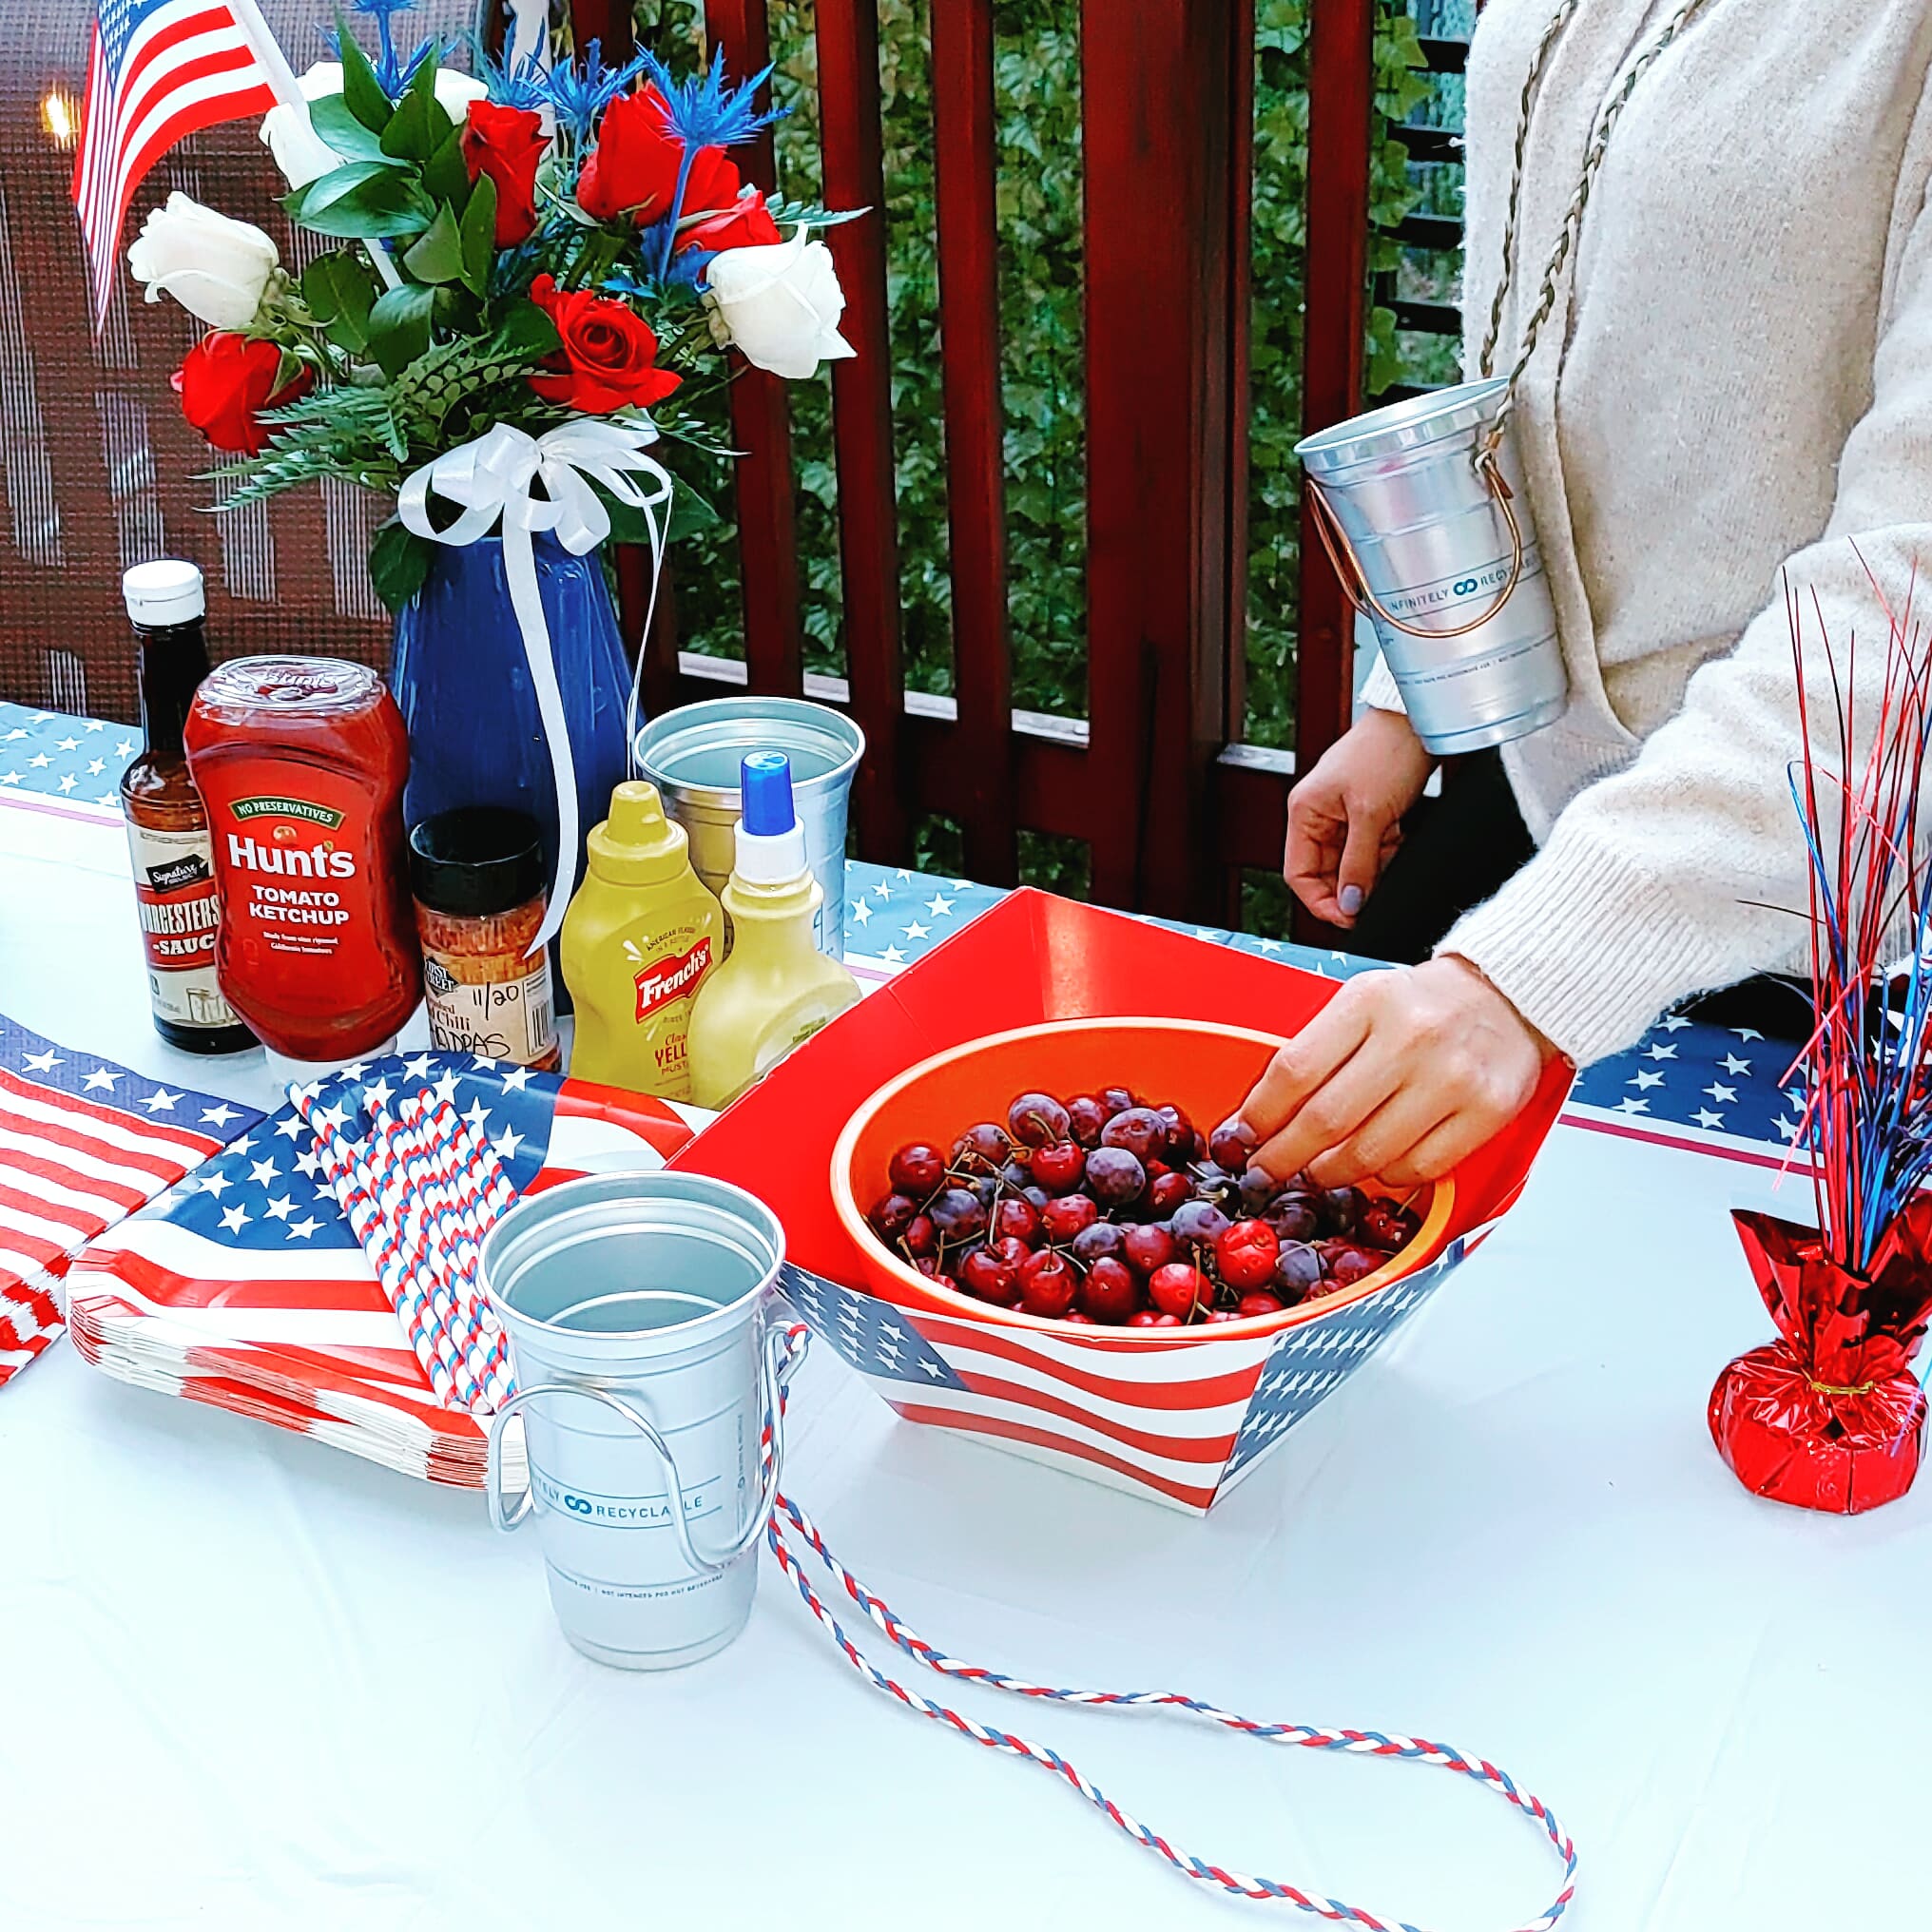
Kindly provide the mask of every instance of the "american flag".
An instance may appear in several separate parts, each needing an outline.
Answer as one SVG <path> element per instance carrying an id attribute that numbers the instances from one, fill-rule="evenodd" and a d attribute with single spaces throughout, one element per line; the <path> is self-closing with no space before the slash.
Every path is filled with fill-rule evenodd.
<path id="1" fill-rule="evenodd" d="M 1011 1452 L 1188 1510 L 1204 1511 L 1338 1387 L 1419 1308 L 1474 1243 L 1458 1239 L 1433 1263 L 1363 1299 L 1270 1337 L 1213 1340 L 1208 1345 L 1137 1346 L 1116 1336 L 1075 1337 L 904 1309 L 788 1265 L 782 1286 L 802 1318 L 904 1419 L 990 1439 Z"/>
<path id="2" fill-rule="evenodd" d="M 170 1086 L 106 1060 L 60 1046 L 0 1016 L 0 1385 L 57 1339 L 63 1324 L 57 1291 L 74 1252 L 193 1169 L 261 1116 L 225 1100 Z"/>
<path id="3" fill-rule="evenodd" d="M 235 1411 L 315 1436 L 408 1474 L 464 1486 L 481 1486 L 485 1436 L 474 1420 L 439 1403 L 329 1186 L 308 1128 L 291 1107 L 261 1121 L 166 1195 L 90 1245 L 73 1268 L 68 1306 L 73 1344 L 88 1362 L 122 1380 Z M 488 1140 L 518 1192 L 542 1189 L 611 1157 L 630 1166 L 661 1165 L 709 1116 L 696 1110 L 465 1054 L 420 1053 L 349 1067 L 323 1084 L 319 1098 L 353 1119 L 370 1099 L 388 1102 L 427 1089 L 451 1102 Z"/>
<path id="4" fill-rule="evenodd" d="M 90 49 L 83 135 L 72 186 L 95 288 L 97 320 L 105 316 L 116 274 L 122 227 L 135 190 L 148 170 L 170 147 L 193 132 L 229 119 L 265 113 L 278 103 L 269 62 L 285 74 L 286 67 L 251 0 L 101 0 Z"/>

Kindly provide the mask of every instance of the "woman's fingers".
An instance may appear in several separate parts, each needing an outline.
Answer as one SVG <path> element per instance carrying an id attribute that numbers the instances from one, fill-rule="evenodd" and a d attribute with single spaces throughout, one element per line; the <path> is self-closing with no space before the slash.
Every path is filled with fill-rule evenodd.
<path id="1" fill-rule="evenodd" d="M 1279 1049 L 1243 1105 L 1239 1115 L 1262 1143 L 1269 1142 L 1285 1125 L 1301 1106 L 1351 1057 L 1367 1034 L 1368 1018 L 1361 1000 L 1346 986 L 1292 1039 Z"/>
<path id="2" fill-rule="evenodd" d="M 1346 1140 L 1309 1160 L 1305 1169 L 1310 1178 L 1323 1188 L 1341 1188 L 1377 1177 L 1395 1183 L 1403 1165 L 1452 1115 L 1452 1102 L 1439 1088 L 1403 1086 L 1358 1126 Z"/>
<path id="3" fill-rule="evenodd" d="M 1299 899 L 1314 917 L 1331 923 L 1343 916 L 1337 898 L 1337 877 L 1347 836 L 1347 821 L 1314 792 L 1291 794 L 1283 876 Z"/>

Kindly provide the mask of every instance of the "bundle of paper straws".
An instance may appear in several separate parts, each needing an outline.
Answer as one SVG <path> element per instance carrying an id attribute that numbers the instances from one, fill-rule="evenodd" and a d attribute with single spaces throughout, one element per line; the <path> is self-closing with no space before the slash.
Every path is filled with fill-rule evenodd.
<path id="1" fill-rule="evenodd" d="M 481 1239 L 515 1198 L 498 1161 L 481 1135 L 444 1100 L 426 1091 L 402 1101 L 393 1113 L 381 1100 L 369 1100 L 370 1132 L 361 1142 L 348 1136 L 341 1106 L 322 1107 L 312 1089 L 290 1089 L 290 1098 L 313 1132 L 328 1183 L 368 1257 L 439 1401 L 449 1408 L 487 1417 L 515 1391 L 507 1336 L 480 1283 Z"/>

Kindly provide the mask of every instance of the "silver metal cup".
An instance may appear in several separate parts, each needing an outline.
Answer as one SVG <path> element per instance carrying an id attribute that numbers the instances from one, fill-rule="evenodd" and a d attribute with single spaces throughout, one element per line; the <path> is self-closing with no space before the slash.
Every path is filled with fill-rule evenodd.
<path id="1" fill-rule="evenodd" d="M 1425 747 L 1440 756 L 1469 751 L 1517 739 L 1558 719 L 1567 704 L 1567 682 L 1554 611 L 1509 425 L 1493 452 L 1486 436 L 1507 389 L 1506 380 L 1459 384 L 1355 417 L 1297 444 L 1310 489 L 1315 522 L 1352 602 L 1372 621 L 1409 718 Z"/>
<path id="2" fill-rule="evenodd" d="M 641 775 L 655 784 L 672 815 L 688 834 L 693 867 L 708 888 L 721 893 L 733 866 L 735 828 L 741 817 L 740 764 L 744 755 L 760 749 L 784 752 L 791 763 L 795 808 L 805 836 L 809 863 L 825 895 L 817 933 L 819 951 L 842 959 L 845 838 L 850 787 L 866 742 L 859 725 L 837 710 L 801 700 L 746 696 L 705 701 L 678 707 L 645 724 L 636 735 L 634 760 Z"/>
<path id="3" fill-rule="evenodd" d="M 568 1641 L 595 1661 L 633 1670 L 675 1669 L 717 1652 L 743 1631 L 756 1592 L 756 1548 L 781 1483 L 781 1393 L 796 1361 L 773 1285 L 783 1258 L 783 1230 L 772 1211 L 744 1191 L 708 1177 L 661 1172 L 607 1174 L 573 1181 L 519 1201 L 492 1229 L 482 1248 L 482 1278 L 510 1335 L 519 1392 L 491 1421 L 487 1487 L 493 1523 L 510 1531 L 534 1511 L 553 1606 Z M 505 1429 L 522 1411 L 530 1487 L 507 1509 L 502 1474 Z M 760 1481 L 760 1437 L 768 1416 L 774 1432 L 770 1472 Z"/>

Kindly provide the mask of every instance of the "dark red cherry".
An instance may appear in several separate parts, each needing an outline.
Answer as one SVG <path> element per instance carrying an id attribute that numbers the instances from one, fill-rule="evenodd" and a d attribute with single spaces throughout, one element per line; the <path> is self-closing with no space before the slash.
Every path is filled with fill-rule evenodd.
<path id="1" fill-rule="evenodd" d="M 1351 1285 L 1380 1269 L 1385 1263 L 1387 1257 L 1351 1243 L 1331 1244 L 1326 1259 L 1326 1270 L 1330 1280 L 1340 1286 Z"/>
<path id="2" fill-rule="evenodd" d="M 1210 1201 L 1195 1200 L 1185 1203 L 1174 1210 L 1169 1224 L 1175 1242 L 1185 1245 L 1212 1245 L 1230 1225 L 1228 1217 Z"/>
<path id="3" fill-rule="evenodd" d="M 987 1226 L 987 1210 L 977 1194 L 967 1188 L 952 1187 L 941 1191 L 930 1205 L 928 1211 L 940 1239 L 948 1243 L 958 1243 L 983 1234 Z"/>
<path id="4" fill-rule="evenodd" d="M 1099 1209 L 1094 1201 L 1083 1193 L 1070 1193 L 1051 1200 L 1037 1217 L 1046 1240 L 1059 1244 L 1071 1243 L 1098 1222 Z"/>
<path id="5" fill-rule="evenodd" d="M 1191 1197 L 1192 1185 L 1188 1176 L 1170 1171 L 1157 1177 L 1151 1182 L 1149 1192 L 1149 1204 L 1157 1217 L 1164 1217 L 1170 1214 Z"/>
<path id="6" fill-rule="evenodd" d="M 899 1192 L 923 1201 L 942 1184 L 945 1174 L 945 1158 L 937 1148 L 924 1142 L 915 1142 L 902 1147 L 893 1155 L 889 1164 L 889 1177 L 892 1187 Z"/>
<path id="7" fill-rule="evenodd" d="M 1127 1325 L 1137 1327 L 1156 1327 L 1165 1328 L 1184 1325 L 1181 1317 L 1152 1309 L 1143 1309 L 1128 1318 Z"/>
<path id="8" fill-rule="evenodd" d="M 995 1205 L 990 1225 L 994 1237 L 1014 1237 L 1031 1248 L 1038 1240 L 1041 1227 L 1041 1215 L 1024 1198 L 1016 1195 L 1007 1195 Z"/>
<path id="9" fill-rule="evenodd" d="M 1109 1116 L 1109 1111 L 1097 1097 L 1090 1093 L 1077 1095 L 1068 1102 L 1069 1132 L 1078 1145 L 1089 1150 L 1098 1145 L 1101 1131 Z"/>
<path id="10" fill-rule="evenodd" d="M 1152 1109 L 1163 1123 L 1170 1159 L 1183 1162 L 1189 1158 L 1193 1150 L 1194 1128 L 1186 1111 L 1173 1103 L 1165 1103 Z"/>
<path id="11" fill-rule="evenodd" d="M 1013 1140 L 1026 1146 L 1036 1147 L 1068 1138 L 1070 1121 L 1068 1109 L 1053 1096 L 1039 1092 L 1029 1092 L 1014 1098 L 1008 1111 L 1007 1127 Z"/>
<path id="12" fill-rule="evenodd" d="M 1303 1299 L 1323 1281 L 1322 1258 L 1314 1246 L 1304 1244 L 1283 1246 L 1277 1262 L 1274 1290 L 1291 1305 Z"/>
<path id="13" fill-rule="evenodd" d="M 1077 1144 L 1069 1139 L 1049 1143 L 1034 1150 L 1030 1164 L 1034 1182 L 1053 1194 L 1066 1193 L 1078 1186 L 1085 1172 L 1087 1154 Z"/>
<path id="14" fill-rule="evenodd" d="M 1285 1192 L 1277 1196 L 1262 1216 L 1283 1244 L 1304 1243 L 1313 1240 L 1319 1231 L 1319 1220 L 1314 1208 L 1306 1195 Z"/>
<path id="15" fill-rule="evenodd" d="M 907 1255 L 916 1259 L 935 1252 L 937 1245 L 937 1229 L 930 1217 L 922 1213 L 915 1217 L 900 1237 L 900 1246 Z"/>
<path id="16" fill-rule="evenodd" d="M 1124 1255 L 1130 1266 L 1143 1276 L 1148 1276 L 1174 1260 L 1177 1249 L 1173 1238 L 1166 1227 L 1155 1224 L 1129 1227 L 1125 1235 Z"/>
<path id="17" fill-rule="evenodd" d="M 1019 1270 L 1020 1306 L 1026 1312 L 1052 1320 L 1062 1316 L 1073 1305 L 1080 1280 L 1071 1262 L 1061 1253 L 1049 1249 L 1031 1255 Z"/>
<path id="18" fill-rule="evenodd" d="M 1012 1144 L 1004 1130 L 995 1123 L 985 1122 L 970 1127 L 955 1145 L 953 1150 L 953 1164 L 959 1171 L 978 1174 L 996 1175 L 1011 1156 Z"/>
<path id="19" fill-rule="evenodd" d="M 960 1288 L 979 1299 L 999 1305 L 1012 1305 L 1019 1299 L 1019 1270 L 1004 1256 L 992 1247 L 982 1246 L 966 1255 L 959 1266 L 957 1277 Z"/>
<path id="20" fill-rule="evenodd" d="M 1092 1264 L 1077 1292 L 1078 1305 L 1095 1321 L 1111 1323 L 1124 1323 L 1141 1304 L 1140 1287 L 1130 1269 L 1118 1259 L 1104 1256 Z"/>
<path id="21" fill-rule="evenodd" d="M 1214 1130 L 1209 1138 L 1209 1153 L 1214 1162 L 1236 1175 L 1245 1172 L 1259 1143 L 1257 1135 L 1240 1115 L 1230 1117 Z"/>
<path id="22" fill-rule="evenodd" d="M 896 1191 L 881 1198 L 870 1210 L 868 1220 L 875 1232 L 884 1241 L 891 1243 L 902 1236 L 919 1212 L 918 1203 L 905 1194 Z"/>
<path id="23" fill-rule="evenodd" d="M 1110 1117 L 1135 1106 L 1136 1102 L 1130 1091 L 1123 1087 L 1112 1086 L 1101 1089 L 1098 1097 Z"/>
<path id="24" fill-rule="evenodd" d="M 1285 1304 L 1277 1295 L 1265 1291 L 1254 1291 L 1242 1296 L 1235 1310 L 1237 1316 L 1244 1319 L 1259 1317 L 1283 1312 Z"/>

